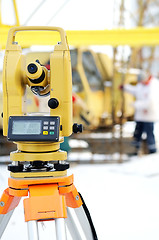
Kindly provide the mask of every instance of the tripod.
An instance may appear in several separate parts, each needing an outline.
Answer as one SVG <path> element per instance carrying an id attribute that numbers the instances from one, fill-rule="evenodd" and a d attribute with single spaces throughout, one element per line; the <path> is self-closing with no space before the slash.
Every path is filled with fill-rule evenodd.
<path id="1" fill-rule="evenodd" d="M 97 239 L 97 237 L 89 212 L 81 196 L 77 191 L 73 183 L 73 175 L 64 177 L 38 178 L 23 179 L 9 178 L 8 182 L 9 186 L 3 193 L 0 202 L 0 237 L 1 237 L 11 217 L 14 210 L 18 205 L 20 201 L 21 197 L 28 196 L 29 193 L 29 198 L 24 199 L 24 203 L 25 221 L 27 222 L 28 232 L 28 240 L 39 240 L 38 226 L 36 222 L 43 221 L 55 220 L 56 236 L 57 240 L 67 240 L 65 224 L 65 220 L 70 233 L 73 239 L 78 240 L 82 240 L 80 233 L 77 228 L 72 216 L 71 212 L 69 208 L 74 208 L 76 214 L 85 235 L 86 239 L 91 240 Z"/>

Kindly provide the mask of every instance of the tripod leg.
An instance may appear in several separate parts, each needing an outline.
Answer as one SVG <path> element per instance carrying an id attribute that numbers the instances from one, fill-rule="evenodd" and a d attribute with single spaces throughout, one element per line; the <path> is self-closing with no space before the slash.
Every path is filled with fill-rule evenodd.
<path id="1" fill-rule="evenodd" d="M 0 239 L 1 237 L 2 236 L 5 229 L 12 215 L 14 210 L 11 211 L 6 214 L 0 214 Z"/>
<path id="2" fill-rule="evenodd" d="M 11 217 L 14 210 L 19 203 L 19 202 L 21 198 L 22 197 L 19 197 L 13 196 L 9 194 L 9 190 L 7 187 L 6 191 L 5 189 L 0 200 L 0 237 L 2 236 L 5 229 Z"/>
<path id="3" fill-rule="evenodd" d="M 72 237 L 72 239 L 81 240 L 82 240 L 82 239 L 76 225 L 74 221 L 71 213 L 69 208 L 67 208 L 67 214 L 66 223 Z"/>
<path id="4" fill-rule="evenodd" d="M 90 224 L 87 218 L 82 206 L 78 208 L 75 208 L 74 210 L 75 212 L 82 228 L 84 233 L 86 237 L 86 239 L 94 240 L 92 233 L 92 228 L 91 230 Z"/>
<path id="5" fill-rule="evenodd" d="M 28 239 L 31 240 L 39 240 L 38 228 L 38 224 L 37 221 L 29 221 L 27 222 L 28 232 Z"/>
<path id="6" fill-rule="evenodd" d="M 56 219 L 55 220 L 56 232 L 56 236 L 57 240 L 67 240 L 66 233 L 65 219 L 63 218 L 58 218 Z"/>
<path id="7" fill-rule="evenodd" d="M 80 193 L 77 192 L 77 190 L 73 184 L 71 185 L 66 187 L 62 187 L 59 189 L 61 194 L 65 195 L 66 197 L 66 203 L 67 207 L 74 208 L 75 210 L 75 212 L 79 221 L 84 233 L 85 233 L 86 239 L 93 240 L 97 240 L 98 238 L 96 232 L 91 216 L 87 207 Z"/>

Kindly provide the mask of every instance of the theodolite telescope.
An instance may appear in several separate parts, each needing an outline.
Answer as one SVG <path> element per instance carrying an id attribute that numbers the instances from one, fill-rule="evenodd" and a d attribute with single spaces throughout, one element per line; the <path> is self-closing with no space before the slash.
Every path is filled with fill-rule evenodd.
<path id="1" fill-rule="evenodd" d="M 40 64 L 39 60 L 36 60 L 36 61 L 27 65 L 27 69 L 26 73 L 28 80 L 28 85 L 30 86 L 33 93 L 39 96 L 46 96 L 50 94 L 50 90 L 49 79 L 48 71 L 45 67 Z"/>

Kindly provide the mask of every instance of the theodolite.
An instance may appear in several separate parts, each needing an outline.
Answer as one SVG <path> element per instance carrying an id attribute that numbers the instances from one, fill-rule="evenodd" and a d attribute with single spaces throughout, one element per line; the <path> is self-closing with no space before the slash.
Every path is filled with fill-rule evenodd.
<path id="1" fill-rule="evenodd" d="M 55 174 L 60 176 L 66 174 L 65 170 L 68 168 L 68 164 L 63 164 L 63 161 L 67 159 L 67 155 L 66 152 L 59 151 L 61 142 L 63 141 L 63 136 L 68 136 L 72 134 L 72 86 L 70 54 L 66 38 L 62 30 L 57 28 L 51 29 L 49 30 L 58 31 L 60 34 L 62 42 L 55 46 L 54 51 L 50 56 L 50 72 L 36 60 L 26 66 L 25 57 L 22 53 L 22 48 L 14 41 L 16 30 L 14 29 L 10 32 L 7 44 L 3 72 L 3 92 L 4 96 L 3 115 L 3 128 L 4 136 L 8 136 L 8 140 L 16 142 L 18 150 L 10 155 L 11 159 L 15 164 L 9 165 L 9 169 L 11 172 L 11 176 L 17 177 L 38 176 L 55 176 L 53 171 L 49 171 L 52 169 L 63 171 Z M 25 112 L 25 103 L 24 98 L 26 84 L 30 87 L 33 93 L 42 96 L 48 95 L 50 92 L 50 98 L 47 105 L 50 107 L 50 112 L 48 116 L 42 114 L 38 117 L 37 113 L 29 115 L 29 114 Z M 59 161 L 53 165 L 54 164 L 49 164 L 50 161 Z M 41 169 L 46 169 L 48 171 L 41 171 Z M 28 161 L 29 165 L 25 165 Z M 18 29 L 19 32 L 22 29 Z"/>
<path id="2" fill-rule="evenodd" d="M 18 204 L 22 196 L 29 196 L 24 200 L 25 220 L 28 224 L 28 229 L 29 239 L 39 239 L 37 228 L 37 221 L 55 220 L 56 228 L 56 235 L 58 240 L 66 239 L 64 220 L 70 215 L 68 207 L 78 209 L 77 212 L 83 207 L 83 216 L 81 220 L 81 214 L 77 213 L 80 222 L 84 229 L 87 227 L 86 234 L 86 239 L 97 239 L 94 227 L 84 203 L 80 195 L 73 184 L 73 175 L 67 176 L 67 170 L 70 165 L 66 162 L 67 158 L 67 153 L 60 150 L 60 145 L 64 137 L 70 136 L 73 132 L 77 133 L 82 131 L 82 125 L 78 124 L 73 124 L 72 119 L 72 78 L 70 54 L 66 36 L 63 29 L 54 27 L 16 27 L 9 30 L 4 60 L 3 75 L 3 134 L 11 141 L 17 143 L 17 151 L 10 153 L 10 158 L 12 162 L 8 167 L 10 174 L 8 182 L 9 187 L 4 191 L 0 203 L 0 235 L 1 237 L 11 216 L 13 211 Z M 50 55 L 50 71 L 45 68 L 38 59 L 26 65 L 25 55 L 22 54 L 22 48 L 16 41 L 16 33 L 23 31 L 49 31 L 58 32 L 60 36 L 60 42 L 54 47 L 54 51 Z M 25 109 L 26 100 L 25 99 L 25 91 L 27 84 L 33 93 L 41 97 L 50 96 L 48 104 L 50 110 L 48 114 L 39 113 L 27 113 Z M 69 223 L 69 228 L 73 239 L 81 239 L 79 232 L 72 227 L 72 219 Z"/>

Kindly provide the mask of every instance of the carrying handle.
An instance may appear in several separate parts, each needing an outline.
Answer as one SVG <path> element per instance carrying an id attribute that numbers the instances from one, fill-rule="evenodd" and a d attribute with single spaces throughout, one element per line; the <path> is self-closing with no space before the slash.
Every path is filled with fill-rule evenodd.
<path id="1" fill-rule="evenodd" d="M 64 49 L 68 50 L 68 46 L 66 37 L 66 33 L 65 32 L 62 28 L 58 27 L 39 26 L 22 26 L 18 27 L 14 27 L 9 30 L 7 42 L 6 46 L 7 48 L 11 46 L 15 41 L 15 36 L 17 32 L 22 31 L 54 31 L 59 32 L 61 40 L 61 44 L 59 45 L 63 46 Z"/>

